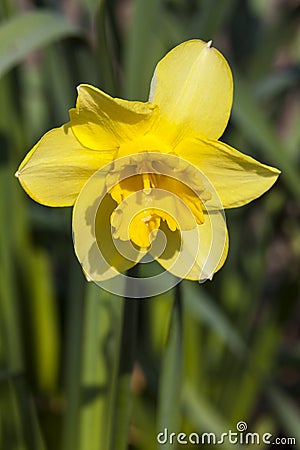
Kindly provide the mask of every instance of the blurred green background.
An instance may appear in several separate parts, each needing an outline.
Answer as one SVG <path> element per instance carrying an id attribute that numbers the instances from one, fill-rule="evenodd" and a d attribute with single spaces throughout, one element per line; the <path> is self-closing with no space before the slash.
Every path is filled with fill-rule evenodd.
<path id="1" fill-rule="evenodd" d="M 300 296 L 300 205 L 299 145 L 300 140 L 300 5 L 298 0 L 106 0 L 0 0 L 0 356 L 0 450 L 131 450 L 176 449 L 183 445 L 157 443 L 156 434 L 168 426 L 169 432 L 235 432 L 237 422 L 246 421 L 249 432 L 272 433 L 273 438 L 296 438 L 295 446 L 282 442 L 281 448 L 300 448 Z M 13 175 L 24 156 L 44 132 L 67 121 L 69 108 L 74 107 L 78 83 L 92 83 L 112 95 L 135 100 L 146 100 L 154 66 L 168 50 L 183 41 L 191 38 L 212 39 L 215 47 L 222 51 L 232 68 L 235 82 L 235 97 L 232 117 L 222 140 L 265 163 L 278 167 L 283 172 L 273 189 L 254 203 L 237 210 L 227 211 L 230 245 L 228 261 L 212 281 L 203 285 L 185 281 L 176 290 L 148 300 L 122 300 L 86 282 L 74 253 L 71 235 L 71 208 L 64 209 L 43 207 L 28 198 Z M 226 442 L 220 448 L 241 448 Z M 268 448 L 262 443 L 252 448 Z M 184 448 L 199 448 L 189 443 Z"/>

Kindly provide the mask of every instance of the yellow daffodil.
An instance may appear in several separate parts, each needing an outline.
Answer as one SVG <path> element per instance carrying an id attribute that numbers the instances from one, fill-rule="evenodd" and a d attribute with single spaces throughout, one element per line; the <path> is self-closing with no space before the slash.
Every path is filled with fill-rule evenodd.
<path id="1" fill-rule="evenodd" d="M 46 133 L 25 158 L 18 170 L 17 175 L 24 189 L 36 201 L 49 206 L 74 206 L 73 215 L 74 244 L 77 256 L 88 278 L 98 281 L 109 279 L 133 266 L 149 252 L 166 269 L 178 277 L 201 280 L 211 277 L 224 264 L 228 249 L 228 234 L 222 208 L 239 207 L 259 197 L 273 185 L 280 172 L 276 169 L 260 163 L 219 140 L 227 125 L 232 104 L 233 86 L 231 71 L 224 57 L 208 43 L 198 40 L 192 40 L 183 43 L 172 50 L 157 64 L 151 83 L 149 101 L 144 103 L 113 98 L 91 85 L 79 85 L 76 108 L 70 110 L 70 122 Z"/>

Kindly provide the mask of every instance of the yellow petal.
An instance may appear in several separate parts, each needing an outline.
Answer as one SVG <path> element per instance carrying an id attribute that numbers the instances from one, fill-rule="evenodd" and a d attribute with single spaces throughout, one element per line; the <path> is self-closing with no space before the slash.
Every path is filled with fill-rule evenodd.
<path id="1" fill-rule="evenodd" d="M 74 206 L 73 213 L 73 224 L 74 246 L 76 254 L 88 279 L 99 283 L 114 277 L 134 266 L 146 253 L 139 252 L 129 241 L 123 241 L 113 238 L 113 232 L 110 221 L 110 217 L 117 205 L 110 195 L 106 194 L 106 177 L 104 172 L 99 171 L 94 174 L 81 191 Z"/>
<path id="2" fill-rule="evenodd" d="M 106 150 L 117 149 L 123 142 L 144 134 L 151 128 L 155 116 L 154 112 L 155 106 L 149 103 L 135 102 L 110 97 L 109 95 L 94 87 L 89 85 L 80 85 L 78 88 L 78 96 L 76 108 L 70 110 L 71 125 L 75 135 L 82 145 L 95 150 L 101 149 Z"/>
<path id="3" fill-rule="evenodd" d="M 152 252 L 153 257 L 167 270 L 174 275 L 178 277 L 203 282 L 213 277 L 214 273 L 218 271 L 224 263 L 228 252 L 228 234 L 224 214 L 219 211 L 215 211 L 209 214 L 206 213 L 204 223 L 191 230 L 172 232 L 165 227 L 164 230 L 167 242 L 166 250 L 159 256 Z"/>
<path id="4" fill-rule="evenodd" d="M 232 104 L 233 88 L 232 76 L 230 68 L 224 57 L 215 48 L 211 48 L 209 44 L 200 40 L 192 40 L 183 43 L 171 50 L 158 64 L 155 70 L 151 84 L 149 100 L 159 106 L 162 117 L 168 120 L 164 120 L 159 132 L 171 133 L 166 127 L 167 122 L 180 126 L 184 129 L 184 133 L 190 133 L 203 135 L 211 139 L 218 139 L 223 133 L 228 121 Z"/>
<path id="5" fill-rule="evenodd" d="M 21 164 L 16 174 L 24 190 L 36 201 L 42 204 L 50 206 L 72 206 L 79 192 L 85 183 L 95 171 L 113 159 L 114 152 L 98 152 L 87 149 L 81 146 L 73 134 L 69 124 L 53 129 L 44 135 L 27 155 Z"/>
<path id="6" fill-rule="evenodd" d="M 195 191 L 193 191 L 189 185 L 192 181 L 188 179 L 186 181 L 187 184 L 183 183 L 182 181 L 172 177 L 161 175 L 159 179 L 158 186 L 159 188 L 164 190 L 167 192 L 172 193 L 180 198 L 183 202 L 191 211 L 194 217 L 199 224 L 203 222 L 203 205 L 200 194 L 197 195 Z M 189 229 L 185 227 L 184 229 Z M 177 216 L 181 214 L 177 214 Z"/>
<path id="7" fill-rule="evenodd" d="M 175 149 L 176 154 L 190 162 L 199 168 L 208 179 L 216 191 L 224 208 L 229 208 L 238 207 L 244 205 L 260 196 L 269 189 L 276 181 L 280 173 L 278 169 L 262 164 L 254 159 L 219 141 L 213 141 L 197 138 L 191 138 L 182 141 Z"/>

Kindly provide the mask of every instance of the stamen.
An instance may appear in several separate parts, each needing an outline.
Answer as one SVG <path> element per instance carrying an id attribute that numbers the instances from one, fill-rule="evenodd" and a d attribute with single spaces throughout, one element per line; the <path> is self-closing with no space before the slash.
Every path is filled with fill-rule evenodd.
<path id="1" fill-rule="evenodd" d="M 142 174 L 144 188 L 143 186 L 143 192 L 147 195 L 149 195 L 151 192 L 151 188 L 152 188 L 149 174 Z"/>
<path id="2" fill-rule="evenodd" d="M 141 220 L 146 223 L 147 222 L 149 222 L 151 220 L 152 216 L 153 215 L 148 215 L 147 217 L 143 217 Z"/>

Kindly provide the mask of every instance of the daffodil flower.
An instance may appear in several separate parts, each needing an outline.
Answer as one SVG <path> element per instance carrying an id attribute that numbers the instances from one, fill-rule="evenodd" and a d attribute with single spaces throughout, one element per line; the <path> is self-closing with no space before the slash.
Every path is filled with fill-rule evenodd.
<path id="1" fill-rule="evenodd" d="M 109 279 L 133 266 L 149 251 L 162 266 L 178 277 L 198 280 L 209 278 L 224 264 L 228 249 L 228 235 L 222 209 L 239 207 L 257 198 L 271 187 L 280 173 L 277 169 L 263 164 L 220 141 L 229 119 L 233 95 L 233 84 L 231 71 L 224 57 L 208 41 L 192 40 L 183 43 L 172 50 L 158 63 L 152 79 L 148 102 L 127 101 L 112 97 L 93 86 L 84 84 L 79 86 L 76 107 L 70 110 L 70 122 L 46 133 L 25 158 L 16 173 L 25 191 L 37 202 L 50 206 L 73 206 L 73 226 L 75 251 L 87 277 L 97 281 Z M 163 233 L 166 238 L 163 250 L 155 248 Z"/>

